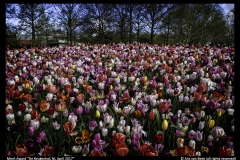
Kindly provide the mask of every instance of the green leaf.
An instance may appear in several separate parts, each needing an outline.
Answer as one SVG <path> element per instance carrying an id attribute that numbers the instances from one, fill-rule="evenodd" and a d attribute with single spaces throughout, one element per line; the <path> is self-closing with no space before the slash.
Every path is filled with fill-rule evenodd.
<path id="1" fill-rule="evenodd" d="M 63 156 L 66 152 L 66 147 L 64 146 L 61 152 L 61 156 Z"/>
<path id="2" fill-rule="evenodd" d="M 19 134 L 15 142 L 15 146 L 17 146 L 18 139 L 22 136 L 20 135 Z"/>
<path id="3" fill-rule="evenodd" d="M 160 115 L 158 110 L 156 110 L 156 115 L 158 126 L 159 131 L 161 129 L 161 125 L 160 121 L 161 121 Z"/>
<path id="4" fill-rule="evenodd" d="M 120 87 L 119 94 L 120 97 L 122 94 L 122 87 Z"/>

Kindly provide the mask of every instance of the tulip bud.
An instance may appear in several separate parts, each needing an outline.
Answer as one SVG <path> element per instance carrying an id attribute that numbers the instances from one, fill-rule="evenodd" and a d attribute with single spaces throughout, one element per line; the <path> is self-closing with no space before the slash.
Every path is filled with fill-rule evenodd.
<path id="1" fill-rule="evenodd" d="M 201 156 L 201 152 L 199 151 L 197 151 L 196 154 L 196 156 Z"/>
<path id="2" fill-rule="evenodd" d="M 30 87 L 29 83 L 26 83 L 25 86 L 26 89 L 29 89 Z"/>
<path id="3" fill-rule="evenodd" d="M 100 111 L 98 110 L 96 110 L 96 117 L 99 118 L 100 116 Z"/>
<path id="4" fill-rule="evenodd" d="M 147 80 L 147 76 L 144 76 L 143 81 L 144 82 L 148 81 Z"/>
<path id="5" fill-rule="evenodd" d="M 119 125 L 117 126 L 118 132 L 123 133 L 124 131 L 122 126 Z"/>
<path id="6" fill-rule="evenodd" d="M 99 128 L 102 128 L 103 126 L 103 125 L 102 121 L 99 121 Z"/>
<path id="7" fill-rule="evenodd" d="M 188 126 L 187 125 L 182 127 L 182 131 L 185 132 L 188 130 Z"/>
<path id="8" fill-rule="evenodd" d="M 200 121 L 198 127 L 199 130 L 202 130 L 204 128 L 205 122 L 206 121 Z"/>
<path id="9" fill-rule="evenodd" d="M 28 114 L 24 115 L 24 121 L 29 122 L 31 121 L 31 116 L 28 112 Z"/>
<path id="10" fill-rule="evenodd" d="M 107 136 L 108 132 L 108 129 L 106 128 L 102 128 L 102 135 L 103 137 Z"/>
<path id="11" fill-rule="evenodd" d="M 32 109 L 30 107 L 28 110 L 28 113 L 31 113 L 32 111 Z"/>
<path id="12" fill-rule="evenodd" d="M 112 136 L 113 136 L 117 133 L 116 132 L 114 129 L 112 132 Z"/>
<path id="13" fill-rule="evenodd" d="M 205 111 L 201 110 L 200 113 L 200 115 L 203 119 L 205 116 Z"/>
<path id="14" fill-rule="evenodd" d="M 36 120 L 31 120 L 30 124 L 31 128 L 32 126 L 34 130 L 38 130 L 40 126 L 40 124 L 39 120 L 34 119 Z"/>
<path id="15" fill-rule="evenodd" d="M 109 91 L 113 90 L 113 86 L 111 85 L 110 84 Z"/>
<path id="16" fill-rule="evenodd" d="M 184 141 L 184 139 L 182 138 L 177 138 L 177 146 L 179 147 L 183 147 Z"/>
<path id="17" fill-rule="evenodd" d="M 18 111 L 17 114 L 18 116 L 22 116 L 22 112 L 20 111 Z"/>
<path id="18" fill-rule="evenodd" d="M 235 126 L 233 124 L 231 127 L 232 132 L 236 131 L 235 130 Z"/>
<path id="19" fill-rule="evenodd" d="M 109 124 L 109 128 L 112 128 L 114 125 L 114 118 L 111 118 Z"/>
<path id="20" fill-rule="evenodd" d="M 130 131 L 130 126 L 126 126 L 125 129 L 125 133 L 129 133 Z"/>
<path id="21" fill-rule="evenodd" d="M 215 121 L 212 119 L 211 118 L 208 122 L 208 127 L 211 128 L 215 125 Z"/>
<path id="22" fill-rule="evenodd" d="M 13 114 L 7 114 L 6 117 L 8 121 L 11 121 L 15 119 L 15 115 Z"/>
<path id="23" fill-rule="evenodd" d="M 230 108 L 226 111 L 228 111 L 228 115 L 233 115 L 234 113 L 234 109 Z"/>
<path id="24" fill-rule="evenodd" d="M 210 142 L 214 139 L 212 135 L 209 135 L 207 139 L 208 142 Z"/>
<path id="25" fill-rule="evenodd" d="M 196 142 L 194 140 L 190 140 L 189 142 L 189 146 L 193 148 L 194 150 L 195 148 Z"/>
<path id="26" fill-rule="evenodd" d="M 162 128 L 163 130 L 167 130 L 168 126 L 168 122 L 165 118 L 162 123 Z"/>
<path id="27" fill-rule="evenodd" d="M 222 110 L 218 110 L 217 113 L 217 115 L 219 118 L 222 114 Z"/>
<path id="28" fill-rule="evenodd" d="M 153 121 L 155 116 L 153 111 L 149 112 L 148 116 L 148 120 L 151 121 Z"/>
<path id="29" fill-rule="evenodd" d="M 78 146 L 73 146 L 72 149 L 73 153 L 80 153 L 82 150 L 82 146 L 80 145 Z"/>

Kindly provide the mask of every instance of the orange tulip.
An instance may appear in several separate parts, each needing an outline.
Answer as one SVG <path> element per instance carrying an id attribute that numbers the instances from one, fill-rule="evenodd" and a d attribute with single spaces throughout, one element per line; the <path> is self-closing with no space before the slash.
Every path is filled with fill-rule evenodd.
<path id="1" fill-rule="evenodd" d="M 136 118 L 140 118 L 142 115 L 141 111 L 140 110 L 136 110 L 135 109 L 134 114 Z"/>
<path id="2" fill-rule="evenodd" d="M 152 110 L 150 113 L 149 111 L 148 119 L 149 121 L 153 121 L 155 117 L 154 112 Z"/>
<path id="3" fill-rule="evenodd" d="M 56 87 L 56 85 L 48 85 L 48 91 L 51 93 L 55 93 L 59 91 L 59 88 Z"/>
<path id="4" fill-rule="evenodd" d="M 160 103 L 158 107 L 158 110 L 162 113 L 166 112 L 169 108 L 169 104 L 166 102 L 164 101 Z"/>
<path id="5" fill-rule="evenodd" d="M 172 69 L 173 71 L 172 67 L 167 67 L 166 70 L 167 73 L 172 73 Z"/>
<path id="6" fill-rule="evenodd" d="M 62 93 L 64 92 L 59 92 L 61 91 L 57 92 L 57 95 L 58 99 L 62 100 L 66 100 L 66 96 Z"/>
<path id="7" fill-rule="evenodd" d="M 65 85 L 67 93 L 70 93 L 72 91 L 72 87 L 71 84 L 67 84 Z"/>
<path id="8" fill-rule="evenodd" d="M 31 120 L 38 119 L 36 120 L 40 120 L 41 114 L 39 114 L 37 110 L 33 109 L 31 113 Z"/>
<path id="9" fill-rule="evenodd" d="M 87 129 L 83 129 L 82 132 L 82 137 L 76 137 L 75 139 L 75 143 L 80 144 L 82 144 L 89 143 L 92 136 L 92 132 L 91 134 Z"/>
<path id="10" fill-rule="evenodd" d="M 32 95 L 28 94 L 27 93 L 24 97 L 24 99 L 25 101 L 30 103 L 31 101 L 32 103 L 33 97 L 32 99 Z"/>
<path id="11" fill-rule="evenodd" d="M 62 68 L 58 67 L 56 70 L 57 73 L 60 74 L 62 73 Z"/>
<path id="12" fill-rule="evenodd" d="M 218 152 L 218 156 L 234 156 L 234 150 L 232 148 L 228 148 L 224 146 L 222 147 L 220 147 Z"/>
<path id="13" fill-rule="evenodd" d="M 174 151 L 174 156 L 196 156 L 196 152 L 195 149 L 191 148 L 193 147 L 188 146 L 185 146 L 181 147 L 177 147 Z"/>
<path id="14" fill-rule="evenodd" d="M 194 91 L 194 99 L 197 101 L 201 100 L 202 96 L 202 92 L 198 92 Z"/>
<path id="15" fill-rule="evenodd" d="M 92 152 L 88 155 L 91 156 L 106 156 L 106 153 L 105 152 L 101 152 L 96 150 L 92 150 Z"/>
<path id="16" fill-rule="evenodd" d="M 116 133 L 112 136 L 114 137 L 110 140 L 110 146 L 114 148 L 117 144 L 121 144 L 125 143 L 126 137 L 124 134 L 120 133 Z"/>
<path id="17" fill-rule="evenodd" d="M 116 147 L 113 152 L 116 156 L 127 156 L 127 155 L 129 152 L 128 146 L 125 144 L 118 144 L 114 147 Z"/>
<path id="18" fill-rule="evenodd" d="M 76 100 L 81 103 L 81 101 L 82 103 L 85 97 L 84 94 L 81 93 L 76 96 Z"/>
<path id="19" fill-rule="evenodd" d="M 87 84 L 84 88 L 87 93 L 91 93 L 92 91 L 92 86 L 88 85 Z"/>
<path id="20" fill-rule="evenodd" d="M 129 94 L 128 93 L 124 93 L 123 97 L 120 97 L 119 100 L 120 103 L 126 102 L 126 103 L 130 102 L 131 98 Z"/>
<path id="21" fill-rule="evenodd" d="M 224 100 L 224 96 L 220 93 L 216 92 L 213 92 L 212 97 L 212 99 L 218 101 L 219 102 L 223 100 Z"/>
<path id="22" fill-rule="evenodd" d="M 65 111 L 67 109 L 66 102 L 65 101 L 61 101 L 59 104 L 55 104 L 55 110 L 60 112 L 61 110 L 62 112 Z"/>
<path id="23" fill-rule="evenodd" d="M 27 150 L 27 147 L 23 144 L 18 144 L 16 147 L 16 151 L 15 152 L 16 156 L 34 156 L 34 154 L 29 154 Z"/>
<path id="24" fill-rule="evenodd" d="M 44 146 L 43 156 L 53 156 L 54 152 L 54 147 L 47 145 Z"/>
<path id="25" fill-rule="evenodd" d="M 48 102 L 44 99 L 42 99 L 40 104 L 40 108 L 41 112 L 46 112 L 48 109 L 50 107 Z"/>
<path id="26" fill-rule="evenodd" d="M 152 145 L 142 144 L 144 145 L 140 146 L 140 152 L 142 156 L 158 156 L 158 152 L 154 149 Z"/>
<path id="27" fill-rule="evenodd" d="M 207 91 L 208 87 L 207 85 L 203 84 L 198 84 L 198 88 L 197 89 L 198 91 L 203 93 L 203 92 Z"/>
<path id="28" fill-rule="evenodd" d="M 70 136 L 68 135 L 72 136 L 77 135 L 78 132 L 77 131 L 73 131 L 76 126 L 76 122 L 66 122 L 63 126 L 65 133 L 66 131 L 67 136 Z"/>
<path id="29" fill-rule="evenodd" d="M 70 68 L 69 67 L 67 71 L 69 75 L 72 75 L 74 73 L 74 69 Z"/>

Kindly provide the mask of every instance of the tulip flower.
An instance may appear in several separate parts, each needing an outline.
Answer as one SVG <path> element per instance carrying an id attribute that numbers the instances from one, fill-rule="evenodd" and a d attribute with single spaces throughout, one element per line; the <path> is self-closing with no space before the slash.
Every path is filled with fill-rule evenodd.
<path id="1" fill-rule="evenodd" d="M 100 113 L 99 110 L 96 110 L 95 116 L 98 118 L 100 117 Z"/>
<path id="2" fill-rule="evenodd" d="M 215 125 L 215 121 L 212 119 L 211 118 L 208 122 L 208 127 L 211 128 Z"/>
<path id="3" fill-rule="evenodd" d="M 33 120 L 31 120 L 30 124 L 31 128 L 32 126 L 35 131 L 39 129 L 40 125 L 40 124 L 39 120 L 35 119 Z"/>
<path id="4" fill-rule="evenodd" d="M 148 116 L 148 120 L 151 121 L 153 121 L 155 116 L 153 111 L 149 112 Z"/>
<path id="5" fill-rule="evenodd" d="M 163 130 L 167 130 L 168 126 L 168 122 L 165 118 L 162 123 L 162 128 Z"/>

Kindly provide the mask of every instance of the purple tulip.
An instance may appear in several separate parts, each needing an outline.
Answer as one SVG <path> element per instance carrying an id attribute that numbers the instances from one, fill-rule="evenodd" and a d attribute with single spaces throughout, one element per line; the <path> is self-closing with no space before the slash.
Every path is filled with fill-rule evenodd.
<path id="1" fill-rule="evenodd" d="M 83 112 L 83 107 L 81 106 L 77 106 L 79 107 L 74 109 L 74 113 L 77 115 L 81 115 Z"/>
<path id="2" fill-rule="evenodd" d="M 95 127 L 99 126 L 98 125 L 96 121 L 95 120 L 91 120 L 93 121 L 90 121 L 89 126 L 89 130 L 92 131 L 96 128 Z"/>
<path id="3" fill-rule="evenodd" d="M 197 141 L 201 141 L 203 137 L 203 132 L 197 131 L 194 137 Z"/>
<path id="4" fill-rule="evenodd" d="M 30 126 L 29 128 L 28 126 L 28 135 L 30 135 L 30 136 L 34 135 L 34 128 Z"/>

